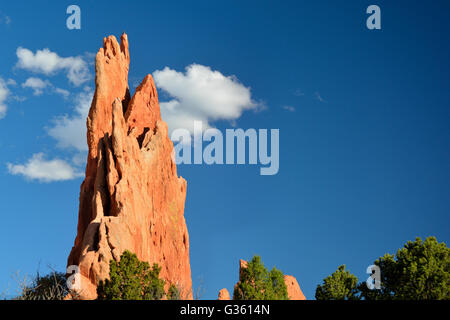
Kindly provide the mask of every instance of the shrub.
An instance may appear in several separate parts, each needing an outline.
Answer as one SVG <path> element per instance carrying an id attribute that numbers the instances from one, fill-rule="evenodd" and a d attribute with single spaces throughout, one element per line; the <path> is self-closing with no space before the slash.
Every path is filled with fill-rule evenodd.
<path id="1" fill-rule="evenodd" d="M 247 268 L 243 268 L 241 271 L 240 280 L 234 290 L 234 300 L 288 300 L 287 288 L 284 279 L 283 273 L 275 268 L 275 267 L 269 272 L 267 268 L 263 265 L 259 256 L 254 256 L 252 260 L 248 263 Z"/>
<path id="2" fill-rule="evenodd" d="M 180 291 L 175 285 L 171 284 L 168 290 L 167 295 L 167 299 L 170 300 L 179 300 L 181 299 L 181 295 Z"/>
<path id="3" fill-rule="evenodd" d="M 161 268 L 155 263 L 152 267 L 146 262 L 139 261 L 136 255 L 126 250 L 120 258 L 119 262 L 112 260 L 110 262 L 110 278 L 100 282 L 97 288 L 98 300 L 161 300 L 165 295 L 164 287 L 165 281 L 159 278 Z M 174 294 L 172 289 L 171 295 Z"/>
<path id="4" fill-rule="evenodd" d="M 317 300 L 358 300 L 357 292 L 358 294 L 357 285 L 358 281 L 357 277 L 352 274 L 346 269 L 345 265 L 341 265 L 334 273 L 323 280 L 323 284 L 317 286 L 315 296 Z"/>
<path id="5" fill-rule="evenodd" d="M 65 296 L 69 293 L 69 289 L 67 288 L 65 275 L 64 273 L 54 272 L 51 273 L 42 277 L 40 276 L 39 271 L 36 276 L 32 281 L 31 285 L 27 285 L 26 280 L 21 281 L 20 285 L 21 289 L 21 294 L 14 299 L 21 300 L 63 300 Z"/>

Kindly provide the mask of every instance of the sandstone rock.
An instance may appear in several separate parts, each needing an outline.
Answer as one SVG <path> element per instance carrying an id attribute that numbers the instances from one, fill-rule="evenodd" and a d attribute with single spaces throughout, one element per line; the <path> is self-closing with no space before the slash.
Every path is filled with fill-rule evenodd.
<path id="1" fill-rule="evenodd" d="M 243 278 L 242 277 L 242 271 L 247 268 L 248 264 L 248 262 L 244 260 L 240 259 L 239 264 L 239 279 Z"/>
<path id="2" fill-rule="evenodd" d="M 231 300 L 230 295 L 227 289 L 225 288 L 224 288 L 219 291 L 218 300 Z"/>
<path id="3" fill-rule="evenodd" d="M 78 265 L 81 273 L 81 288 L 78 293 L 82 299 L 96 299 L 96 287 L 99 281 L 109 277 L 109 261 L 113 259 L 118 260 L 125 249 L 137 254 L 139 259 L 151 263 L 157 263 L 162 267 L 160 275 L 168 284 L 175 284 L 181 291 L 182 298 L 192 299 L 192 287 L 189 257 L 189 237 L 184 217 L 184 209 L 187 185 L 185 180 L 177 175 L 176 166 L 171 157 L 173 145 L 168 137 L 167 126 L 161 118 L 156 88 L 151 75 L 147 75 L 131 99 L 128 87 L 128 73 L 130 60 L 127 35 L 123 34 L 120 46 L 114 35 L 104 39 L 103 46 L 96 55 L 96 89 L 87 121 L 88 141 L 89 151 L 85 179 L 81 186 L 77 234 L 74 245 L 68 259 L 68 265 Z"/>
<path id="4" fill-rule="evenodd" d="M 306 300 L 306 298 L 302 292 L 296 278 L 290 275 L 285 275 L 284 278 L 285 283 L 287 287 L 288 296 L 290 300 Z"/>

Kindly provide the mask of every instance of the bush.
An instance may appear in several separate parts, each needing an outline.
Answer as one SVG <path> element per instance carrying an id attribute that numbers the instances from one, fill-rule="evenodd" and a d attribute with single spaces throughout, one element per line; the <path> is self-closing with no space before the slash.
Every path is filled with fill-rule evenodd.
<path id="1" fill-rule="evenodd" d="M 357 287 L 358 281 L 357 277 L 352 274 L 346 269 L 345 265 L 341 265 L 334 273 L 323 280 L 323 284 L 317 286 L 315 296 L 316 300 L 358 300 L 358 292 Z"/>
<path id="2" fill-rule="evenodd" d="M 247 268 L 243 268 L 241 271 L 240 280 L 234 290 L 234 300 L 288 300 L 287 288 L 285 283 L 283 273 L 274 267 L 270 272 L 263 265 L 259 256 L 254 256 L 252 260 L 248 263 Z"/>
<path id="3" fill-rule="evenodd" d="M 169 288 L 167 294 L 167 299 L 170 300 L 179 300 L 181 299 L 181 295 L 180 291 L 176 286 L 172 284 Z"/>
<path id="4" fill-rule="evenodd" d="M 120 258 L 119 262 L 112 260 L 110 262 L 110 278 L 100 282 L 97 288 L 98 300 L 160 300 L 166 295 L 164 289 L 165 281 L 159 278 L 161 268 L 155 263 L 152 267 L 146 262 L 139 261 L 136 255 L 126 250 Z M 169 289 L 168 297 L 175 297 L 175 286 L 174 289 Z"/>
<path id="5" fill-rule="evenodd" d="M 36 277 L 32 281 L 31 285 L 26 284 L 26 280 L 23 280 L 20 284 L 21 290 L 21 294 L 14 299 L 21 300 L 63 300 L 65 296 L 69 293 L 66 283 L 66 278 L 64 273 L 54 272 L 42 277 L 40 276 L 39 271 Z"/>
<path id="6" fill-rule="evenodd" d="M 445 243 L 439 243 L 435 237 L 429 237 L 423 241 L 418 237 L 414 242 L 408 241 L 402 248 L 397 251 L 396 255 L 386 254 L 373 263 L 381 268 L 381 290 L 368 290 L 367 286 L 363 282 L 359 286 L 361 293 L 361 297 L 367 300 L 450 300 L 450 250 Z"/>

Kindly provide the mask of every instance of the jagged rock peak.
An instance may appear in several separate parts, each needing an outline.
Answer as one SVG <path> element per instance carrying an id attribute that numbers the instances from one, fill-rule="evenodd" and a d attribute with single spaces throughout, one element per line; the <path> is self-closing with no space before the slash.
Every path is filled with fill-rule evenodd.
<path id="1" fill-rule="evenodd" d="M 128 250 L 135 253 L 140 260 L 158 264 L 162 267 L 160 275 L 167 283 L 176 285 L 180 291 L 182 298 L 192 299 L 192 286 L 189 256 L 189 237 L 184 216 L 184 210 L 187 184 L 185 180 L 177 175 L 176 166 L 172 159 L 173 145 L 168 136 L 167 125 L 161 118 L 156 88 L 152 76 L 147 75 L 131 99 L 128 86 L 128 74 L 130 59 L 128 37 L 123 33 L 120 46 L 114 35 L 105 38 L 95 60 L 96 77 L 95 82 L 96 87 L 87 122 L 88 142 L 89 151 L 86 170 L 86 176 L 81 186 L 77 233 L 74 245 L 68 259 L 68 265 L 78 265 L 81 275 L 81 287 L 78 293 L 82 299 L 94 299 L 96 295 L 96 287 L 99 281 L 109 277 L 109 263 L 111 259 L 118 260 L 123 251 Z"/>

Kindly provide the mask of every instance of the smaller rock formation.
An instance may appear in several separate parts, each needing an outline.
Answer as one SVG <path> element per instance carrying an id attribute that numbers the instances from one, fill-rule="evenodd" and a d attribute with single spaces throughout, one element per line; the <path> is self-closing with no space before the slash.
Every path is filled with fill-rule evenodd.
<path id="1" fill-rule="evenodd" d="M 301 290 L 299 285 L 295 277 L 291 275 L 284 275 L 284 279 L 287 289 L 289 300 L 306 300 L 306 298 Z M 239 262 L 239 281 L 241 281 L 242 277 L 242 272 L 248 265 L 247 261 L 241 259 Z M 219 291 L 219 300 L 229 300 L 229 294 L 225 288 Z M 235 286 L 236 287 L 239 282 Z"/>
<path id="2" fill-rule="evenodd" d="M 290 275 L 285 275 L 284 278 L 285 283 L 287 287 L 288 296 L 290 300 L 306 300 L 306 298 L 301 290 L 296 278 Z"/>
<path id="3" fill-rule="evenodd" d="M 219 300 L 231 300 L 230 295 L 227 289 L 225 288 L 224 288 L 219 291 L 218 301 Z"/>

